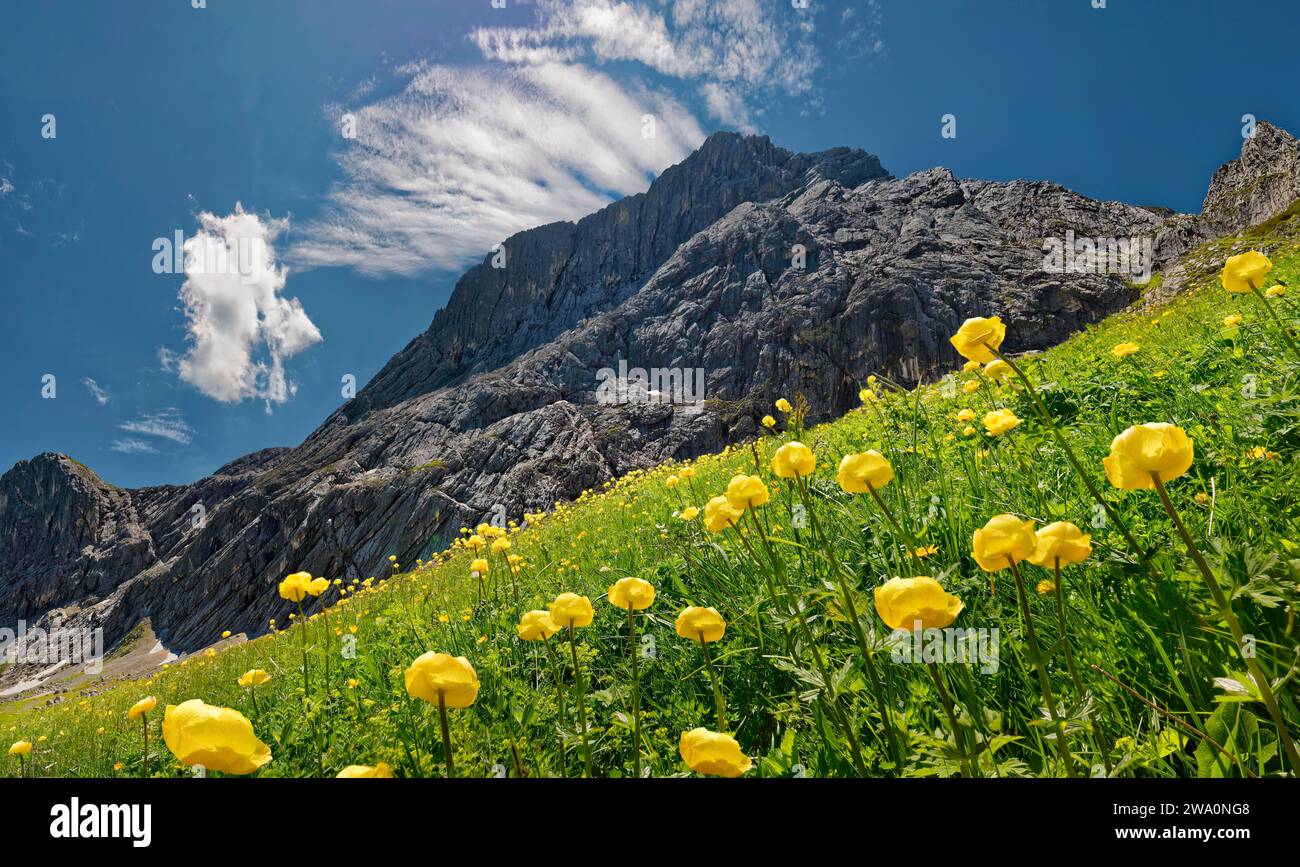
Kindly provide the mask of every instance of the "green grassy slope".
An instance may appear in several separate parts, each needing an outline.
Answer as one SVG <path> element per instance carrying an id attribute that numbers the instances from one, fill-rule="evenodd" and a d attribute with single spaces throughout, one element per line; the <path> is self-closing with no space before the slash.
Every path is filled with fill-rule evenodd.
<path id="1" fill-rule="evenodd" d="M 1056 606 L 1046 570 L 1024 565 L 1031 615 L 1061 707 L 1074 773 L 1155 776 L 1276 774 L 1286 766 L 1264 705 L 1240 694 L 1245 668 L 1198 572 L 1153 492 L 1121 492 L 1107 485 L 1100 463 L 1116 434 L 1133 424 L 1163 420 L 1182 426 L 1196 443 L 1192 470 L 1169 485 L 1173 502 L 1233 603 L 1263 667 L 1272 674 L 1292 735 L 1300 735 L 1295 675 L 1300 644 L 1294 625 L 1300 570 L 1296 458 L 1300 435 L 1295 362 L 1257 298 L 1224 293 L 1213 276 L 1234 241 L 1202 249 L 1198 284 L 1162 308 L 1117 315 L 1045 353 L 1020 360 L 1094 482 L 1151 557 L 1144 566 L 1089 494 L 1016 385 L 991 383 L 965 372 L 908 393 L 875 383 L 879 399 L 829 424 L 776 434 L 691 463 L 631 474 L 507 537 L 524 563 L 515 577 L 496 553 L 482 598 L 462 547 L 351 594 L 328 590 L 329 611 L 306 624 L 311 693 L 303 695 L 301 625 L 225 649 L 45 710 L 0 713 L 0 732 L 36 741 L 31 769 L 45 775 L 141 774 L 141 724 L 124 719 L 127 708 L 145 694 L 159 697 L 151 724 L 152 775 L 188 774 L 161 745 L 162 705 L 194 698 L 243 710 L 274 755 L 260 776 L 332 775 L 348 764 L 387 762 L 400 777 L 443 774 L 437 707 L 407 696 L 402 671 L 426 650 L 468 657 L 483 685 L 472 707 L 450 711 L 450 735 L 459 774 L 579 775 L 582 765 L 570 647 L 552 638 L 565 705 L 562 725 L 553 664 L 540 643 L 516 638 L 517 616 L 567 590 L 588 595 L 597 611 L 593 625 L 576 631 L 576 657 L 590 680 L 586 701 L 596 775 L 628 775 L 633 765 L 627 616 L 604 598 L 607 587 L 626 575 L 652 582 L 658 597 L 637 619 L 645 765 L 656 776 L 689 773 L 677 751 L 681 732 L 700 726 L 716 727 L 713 696 L 700 645 L 676 636 L 672 621 L 685 604 L 715 606 L 729 623 L 725 638 L 708 648 L 725 697 L 726 725 L 755 763 L 750 775 L 953 775 L 959 772 L 958 740 L 926 666 L 893 660 L 871 591 L 892 576 L 929 573 L 965 603 L 956 626 L 999 630 L 997 672 L 955 664 L 938 666 L 954 701 L 960 736 L 981 775 L 1065 775 L 1032 665 L 1011 575 L 998 573 L 995 590 L 971 557 L 971 534 L 996 513 L 1011 512 L 1040 521 L 1071 520 L 1093 534 L 1094 555 L 1063 573 L 1063 604 L 1083 692 L 1066 669 Z M 762 475 L 773 496 L 744 531 L 713 534 L 680 513 L 722 492 L 734 473 Z M 904 528 L 895 530 L 868 496 L 845 494 L 834 481 L 840 456 L 876 448 L 891 460 L 898 476 L 881 494 Z M 818 457 L 806 502 L 768 467 L 773 450 L 796 434 Z M 1284 232 L 1286 217 L 1234 243 L 1267 246 L 1276 266 L 1268 284 L 1300 280 L 1300 253 Z M 999 438 L 966 431 L 956 413 L 967 407 L 979 418 L 994 407 L 1010 408 L 1025 422 Z M 882 735 L 883 705 L 906 741 L 902 762 L 892 761 Z M 866 666 L 844 600 L 858 611 L 880 685 Z M 272 674 L 253 701 L 235 679 L 250 667 Z M 786 612 L 782 575 L 798 598 L 803 624 Z M 1280 317 L 1297 321 L 1293 297 L 1269 300 Z M 1137 354 L 1118 360 L 1110 350 L 1125 340 L 1141 345 Z M 907 535 L 924 551 L 921 568 L 908 553 Z"/>

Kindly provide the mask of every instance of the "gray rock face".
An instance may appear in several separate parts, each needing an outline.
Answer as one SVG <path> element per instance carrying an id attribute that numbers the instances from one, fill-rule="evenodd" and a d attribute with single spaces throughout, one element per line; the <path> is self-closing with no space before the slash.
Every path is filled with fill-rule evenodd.
<path id="1" fill-rule="evenodd" d="M 867 153 L 843 148 L 805 156 L 784 151 L 763 138 L 718 134 L 649 187 L 576 223 L 557 223 L 521 233 L 505 241 L 506 268 L 478 265 L 462 276 L 446 308 L 359 393 L 297 447 L 252 454 L 193 484 L 126 491 L 108 485 L 68 458 L 49 454 L 18 464 L 0 480 L 0 622 L 55 616 L 75 624 L 104 627 L 110 645 L 147 615 L 160 638 L 176 652 L 205 647 L 224 629 L 257 633 L 289 610 L 274 590 L 283 575 L 298 570 L 344 579 L 384 575 L 390 553 L 406 564 L 442 548 L 461 526 L 485 520 L 498 503 L 515 520 L 635 467 L 704 453 L 750 434 L 775 395 L 804 395 L 816 419 L 832 417 L 855 405 L 862 380 L 873 371 L 911 385 L 957 363 L 947 338 L 966 316 L 998 314 L 1008 320 L 1011 350 L 1042 348 L 1132 302 L 1138 293 L 1125 275 L 1044 271 L 1044 238 L 1157 236 L 1157 260 L 1172 258 L 1203 231 L 1232 231 L 1295 199 L 1258 147 L 1291 148 L 1291 137 L 1264 125 L 1238 162 L 1219 170 L 1207 201 L 1207 222 L 1112 202 L 1095 202 L 1052 183 L 960 180 L 942 168 L 894 179 Z M 631 368 L 704 372 L 702 402 L 688 405 L 655 398 L 612 404 L 599 398 L 606 372 L 623 361 Z"/>

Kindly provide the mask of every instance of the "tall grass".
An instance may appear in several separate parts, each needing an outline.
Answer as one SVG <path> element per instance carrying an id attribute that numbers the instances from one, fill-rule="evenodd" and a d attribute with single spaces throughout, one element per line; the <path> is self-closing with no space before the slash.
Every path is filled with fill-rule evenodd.
<path id="1" fill-rule="evenodd" d="M 1114 436 L 1132 424 L 1165 420 L 1185 429 L 1197 448 L 1191 471 L 1168 486 L 1170 501 L 1230 602 L 1293 734 L 1300 732 L 1295 681 L 1300 655 L 1294 620 L 1300 593 L 1300 534 L 1297 530 L 1298 373 L 1278 326 L 1298 321 L 1289 296 L 1268 299 L 1277 322 L 1247 296 L 1230 296 L 1209 281 L 1156 311 L 1122 313 L 1045 353 L 1015 359 L 1106 505 L 1098 503 L 1035 408 L 1024 382 L 961 372 L 912 391 L 875 380 L 862 408 L 830 423 L 802 430 L 800 402 L 766 435 L 711 456 L 630 473 L 507 532 L 516 572 L 503 552 L 470 552 L 461 540 L 431 562 L 399 567 L 386 581 L 326 591 L 330 612 L 214 654 L 199 654 L 93 696 L 70 695 L 51 709 L 0 713 L 0 731 L 34 740 L 28 775 L 138 774 L 142 759 L 141 732 L 125 711 L 145 694 L 171 705 L 193 697 L 243 710 L 274 755 L 260 776 L 333 775 L 347 765 L 386 762 L 397 776 L 441 775 L 445 751 L 438 710 L 403 689 L 404 668 L 429 649 L 468 658 L 483 684 L 473 705 L 450 716 L 449 733 L 458 775 L 575 776 L 585 771 L 573 666 L 581 666 L 593 775 L 689 774 L 677 751 L 681 733 L 723 718 L 760 776 L 1257 776 L 1288 772 L 1278 737 L 1223 617 L 1156 494 L 1110 489 L 1100 467 Z M 931 575 L 965 604 L 956 626 L 998 630 L 997 671 L 944 660 L 934 666 L 901 662 L 871 595 L 890 577 Z M 1027 598 L 1022 609 L 1008 572 L 990 578 L 971 558 L 971 534 L 999 513 L 1073 522 L 1092 534 L 1093 556 L 1060 572 L 1020 563 Z M 544 641 L 520 641 L 517 620 L 565 590 L 589 596 L 597 612 L 592 626 Z M 772 497 L 717 534 L 681 513 L 722 493 L 736 474 L 760 476 Z M 872 449 L 888 457 L 897 475 L 875 497 L 847 494 L 834 480 L 841 456 Z M 678 637 L 672 622 L 686 605 L 715 607 L 728 623 L 724 638 L 708 645 Z M 769 462 L 776 448 L 797 436 L 817 457 L 814 474 L 797 482 L 774 478 Z M 625 576 L 648 580 L 658 591 L 651 607 L 637 612 L 629 645 L 629 612 L 605 601 L 606 589 Z M 1011 409 L 1024 423 L 994 438 L 978 421 L 992 409 Z M 1300 255 L 1276 256 L 1272 282 L 1295 282 Z M 190 773 L 157 747 L 151 757 L 155 776 Z M 253 695 L 236 680 L 253 667 L 272 675 Z M 1137 353 L 1117 359 L 1111 348 L 1124 341 L 1139 344 Z M 491 567 L 480 583 L 468 566 L 480 556 Z M 639 703 L 639 748 L 634 747 L 633 683 Z M 974 410 L 973 433 L 957 413 Z M 303 646 L 312 678 L 304 687 Z"/>

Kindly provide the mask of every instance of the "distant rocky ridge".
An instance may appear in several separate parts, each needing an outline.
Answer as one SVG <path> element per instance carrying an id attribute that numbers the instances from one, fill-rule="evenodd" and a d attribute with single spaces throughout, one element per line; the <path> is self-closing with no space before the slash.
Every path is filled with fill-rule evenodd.
<path id="1" fill-rule="evenodd" d="M 633 468 L 708 452 L 751 434 L 774 395 L 804 395 L 817 418 L 833 417 L 855 405 L 862 380 L 872 371 L 911 385 L 955 365 L 947 337 L 966 316 L 998 314 L 1009 322 L 1009 350 L 1041 349 L 1133 302 L 1141 292 L 1126 275 L 1043 271 L 1043 239 L 1066 236 L 1151 238 L 1156 268 L 1164 268 L 1207 239 L 1243 229 L 1289 208 L 1300 194 L 1300 144 L 1286 133 L 1262 122 L 1237 159 L 1216 172 L 1200 217 L 1089 199 L 1053 183 L 960 180 L 941 167 L 895 179 L 868 153 L 845 148 L 795 155 L 762 138 L 718 133 L 648 188 L 575 223 L 556 223 L 520 233 L 505 241 L 506 268 L 471 267 L 432 323 L 296 449 L 270 449 L 239 459 L 191 485 L 117 489 L 69 457 L 48 453 L 18 464 L 0 479 L 0 625 L 15 622 L 103 627 L 110 646 L 148 616 L 161 641 L 179 653 L 207 646 L 225 629 L 257 633 L 288 612 L 274 585 L 291 570 L 347 579 L 385 574 L 389 553 L 406 565 L 441 548 L 463 524 L 482 521 L 499 503 L 515 520 Z M 637 368 L 704 369 L 707 384 L 702 405 L 601 404 L 595 396 L 601 368 L 617 368 L 620 358 Z"/>

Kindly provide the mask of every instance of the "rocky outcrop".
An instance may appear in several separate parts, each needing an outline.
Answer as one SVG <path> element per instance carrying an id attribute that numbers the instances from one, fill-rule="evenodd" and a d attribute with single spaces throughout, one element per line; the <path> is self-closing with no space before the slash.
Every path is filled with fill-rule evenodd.
<path id="1" fill-rule="evenodd" d="M 763 138 L 718 134 L 639 194 L 579 221 L 538 227 L 504 241 L 505 268 L 487 261 L 463 275 L 445 309 L 362 390 L 297 447 L 250 455 L 193 484 L 126 491 L 113 488 L 68 458 L 48 454 L 18 465 L 0 480 L 1 622 L 58 609 L 61 617 L 104 628 L 111 644 L 146 616 L 167 646 L 183 652 L 210 644 L 223 629 L 256 633 L 287 611 L 274 586 L 290 570 L 348 578 L 383 574 L 390 553 L 406 564 L 440 549 L 461 525 L 482 520 L 498 507 L 515 520 L 635 467 L 707 452 L 750 434 L 774 395 L 804 395 L 817 419 L 837 415 L 856 403 L 857 388 L 870 372 L 913 384 L 956 363 L 946 338 L 966 316 L 999 314 L 1009 321 L 1009 349 L 1040 349 L 1132 302 L 1139 293 L 1127 275 L 1044 269 L 1044 238 L 1157 237 L 1157 259 L 1168 261 L 1200 234 L 1289 205 L 1285 184 L 1253 155 L 1217 174 L 1204 219 L 1088 199 L 1052 183 L 960 180 L 942 168 L 894 179 L 867 153 L 843 148 L 811 155 L 790 154 Z M 703 374 L 702 392 L 667 401 L 674 379 L 631 387 L 632 402 L 603 401 L 601 387 L 622 360 L 628 368 Z M 1262 124 L 1254 147 L 1290 146 Z M 1254 189 L 1232 198 L 1231 185 Z"/>

